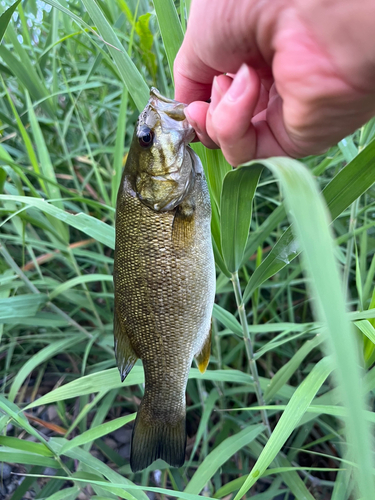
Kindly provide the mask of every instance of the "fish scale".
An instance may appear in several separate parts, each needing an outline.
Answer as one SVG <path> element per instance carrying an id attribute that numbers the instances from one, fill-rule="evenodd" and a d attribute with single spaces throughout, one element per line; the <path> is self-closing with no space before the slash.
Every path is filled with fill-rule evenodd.
<path id="1" fill-rule="evenodd" d="M 151 94 L 149 113 L 158 112 L 159 120 L 147 114 L 147 106 L 139 118 L 119 189 L 116 213 L 116 238 L 114 275 L 115 295 L 115 314 L 114 325 L 116 357 L 122 379 L 129 373 L 137 358 L 142 359 L 145 373 L 145 393 L 138 412 L 133 432 L 130 464 L 133 471 L 145 468 L 155 459 L 162 458 L 174 466 L 181 466 L 185 458 L 186 437 L 185 408 L 185 391 L 192 359 L 196 355 L 199 368 L 204 371 L 209 360 L 211 318 L 215 289 L 215 271 L 210 232 L 211 211 L 208 191 L 200 159 L 186 144 L 191 135 L 186 119 L 172 120 L 163 116 L 167 110 L 163 103 L 158 110 L 160 96 Z M 168 148 L 169 157 L 175 140 L 177 162 L 166 167 L 155 165 L 155 158 L 166 157 L 155 153 L 152 148 Z M 154 123 L 154 127 L 146 138 L 153 134 L 153 146 L 141 147 L 139 134 L 145 135 L 145 126 Z M 176 190 L 171 190 L 170 169 L 182 173 L 181 187 L 176 180 Z M 137 192 L 136 186 L 146 186 L 147 196 Z M 162 98 L 171 109 L 180 103 Z M 159 172 L 157 178 L 147 179 L 147 172 L 151 177 L 156 167 Z M 154 210 L 155 206 L 174 206 L 168 210 Z M 145 184 L 137 183 L 138 175 L 147 180 Z M 164 182 L 162 173 L 168 178 L 168 184 L 153 184 Z M 170 131 L 174 125 L 179 133 L 173 135 Z M 176 196 L 176 204 L 169 199 Z"/>

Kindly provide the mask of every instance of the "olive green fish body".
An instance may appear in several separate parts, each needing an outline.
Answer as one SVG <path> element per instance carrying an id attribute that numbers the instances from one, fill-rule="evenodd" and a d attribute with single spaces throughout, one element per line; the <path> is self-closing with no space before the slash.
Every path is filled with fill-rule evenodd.
<path id="1" fill-rule="evenodd" d="M 145 373 L 145 394 L 138 412 L 132 439 L 131 464 L 133 470 L 140 470 L 159 457 L 176 466 L 181 466 L 184 460 L 186 439 L 185 420 L 185 391 L 192 358 L 197 355 L 200 368 L 204 369 L 208 362 L 210 343 L 210 327 L 215 288 L 215 272 L 210 232 L 211 211 L 208 191 L 199 157 L 185 144 L 179 149 L 177 171 L 172 178 L 168 177 L 174 169 L 172 160 L 166 170 L 157 166 L 158 159 L 165 155 L 165 143 L 163 154 L 146 150 L 152 158 L 144 157 L 148 163 L 147 167 L 139 158 L 138 137 L 142 121 L 142 114 L 131 148 L 119 190 L 116 217 L 116 243 L 114 281 L 115 287 L 115 346 L 117 362 L 123 380 L 138 358 L 142 359 Z M 186 120 L 181 139 L 188 140 Z M 164 125 L 162 140 L 167 133 Z M 154 142 L 159 138 L 155 129 Z M 147 171 L 151 171 L 151 179 L 147 178 Z"/>

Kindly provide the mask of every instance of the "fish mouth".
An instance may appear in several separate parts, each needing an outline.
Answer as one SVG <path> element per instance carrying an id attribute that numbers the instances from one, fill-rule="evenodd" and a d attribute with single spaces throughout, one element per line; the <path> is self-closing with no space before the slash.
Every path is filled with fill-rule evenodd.
<path id="1" fill-rule="evenodd" d="M 148 104 L 145 109 L 145 118 L 148 123 L 150 120 L 150 125 L 156 125 L 158 121 L 163 129 L 167 132 L 170 130 L 176 130 L 181 134 L 183 142 L 187 145 L 194 140 L 196 134 L 193 128 L 188 122 L 184 111 L 187 105 L 178 101 L 165 97 L 153 86 L 150 91 L 150 98 Z"/>

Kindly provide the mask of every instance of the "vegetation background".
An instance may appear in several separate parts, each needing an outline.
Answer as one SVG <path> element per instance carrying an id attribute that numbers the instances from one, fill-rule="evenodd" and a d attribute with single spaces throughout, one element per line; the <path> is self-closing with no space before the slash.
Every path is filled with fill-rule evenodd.
<path id="1" fill-rule="evenodd" d="M 217 297 L 213 318 L 213 351 L 209 368 L 203 376 L 192 367 L 187 390 L 188 454 L 185 466 L 176 470 L 159 461 L 141 473 L 132 474 L 127 459 L 120 455 L 115 436 L 127 436 L 143 391 L 143 369 L 137 363 L 123 385 L 114 364 L 112 325 L 113 293 L 112 281 L 115 199 L 135 120 L 148 99 L 149 86 L 155 85 L 162 93 L 173 98 L 172 64 L 185 30 L 190 1 L 154 0 L 27 0 L 15 2 L 2 0 L 0 65 L 0 374 L 2 382 L 0 404 L 0 498 L 32 498 L 56 500 L 81 498 L 142 500 L 171 497 L 193 500 L 203 497 L 267 500 L 374 499 L 373 395 L 375 390 L 374 197 L 375 120 L 370 122 L 322 156 L 306 158 L 302 163 L 285 159 L 273 159 L 232 170 L 220 153 L 195 146 L 202 159 L 209 183 L 213 210 L 212 230 L 217 266 Z"/>

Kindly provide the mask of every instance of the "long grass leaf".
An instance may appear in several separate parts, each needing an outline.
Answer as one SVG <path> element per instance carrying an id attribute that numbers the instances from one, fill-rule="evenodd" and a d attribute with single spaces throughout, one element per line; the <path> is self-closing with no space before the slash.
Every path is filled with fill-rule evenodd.
<path id="1" fill-rule="evenodd" d="M 6 9 L 0 17 L 0 43 L 2 39 L 14 12 L 21 1 L 22 0 L 18 0 L 13 4 L 7 9 Z"/>
<path id="2" fill-rule="evenodd" d="M 153 0 L 154 5 L 166 53 L 170 70 L 171 77 L 173 82 L 173 64 L 178 51 L 182 43 L 184 35 L 174 2 L 171 0 Z"/>
<path id="3" fill-rule="evenodd" d="M 42 211 L 80 230 L 89 236 L 92 237 L 111 248 L 114 248 L 114 238 L 115 240 L 114 228 L 95 218 L 84 213 L 79 213 L 75 215 L 68 213 L 41 199 L 29 197 L 23 197 L 8 195 L 0 195 L 0 200 L 10 200 L 36 207 Z"/>
<path id="4" fill-rule="evenodd" d="M 259 164 L 250 169 L 239 169 L 233 170 L 227 173 L 223 182 L 220 207 L 220 226 L 222 254 L 227 268 L 231 273 L 238 271 L 243 259 L 244 252 L 248 238 L 252 212 L 252 207 L 253 199 L 263 167 Z"/>
<path id="5" fill-rule="evenodd" d="M 277 425 L 246 480 L 234 499 L 237 500 L 244 495 L 265 471 L 270 464 L 274 460 L 284 444 L 297 425 L 299 421 L 306 411 L 317 392 L 320 388 L 333 369 L 332 359 L 325 357 L 317 364 L 298 388 L 292 397 Z"/>
<path id="6" fill-rule="evenodd" d="M 117 66 L 120 75 L 139 111 L 143 110 L 149 98 L 149 91 L 148 87 L 140 73 L 124 49 L 113 29 L 108 22 L 100 8 L 95 0 L 82 0 L 90 16 L 97 27 L 102 37 L 109 45 L 107 46 L 110 53 Z"/>
<path id="7" fill-rule="evenodd" d="M 323 191 L 323 195 L 330 211 L 332 220 L 334 220 L 346 209 L 361 195 L 366 192 L 375 181 L 375 170 L 374 166 L 375 150 L 375 139 L 367 146 L 333 178 Z M 298 243 L 294 241 L 292 228 L 288 228 L 280 238 L 267 257 L 255 271 L 251 277 L 243 294 L 244 302 L 246 302 L 257 288 L 287 265 L 298 255 L 299 251 Z"/>
<path id="8" fill-rule="evenodd" d="M 97 426 L 88 430 L 84 432 L 80 435 L 69 441 L 60 449 L 60 454 L 63 454 L 70 449 L 74 448 L 93 441 L 114 431 L 134 420 L 136 415 L 134 412 L 133 414 L 118 418 Z"/>
<path id="9" fill-rule="evenodd" d="M 185 489 L 185 493 L 193 493 L 198 494 L 221 466 L 242 447 L 247 445 L 252 441 L 257 438 L 258 435 L 264 431 L 264 425 L 252 425 L 254 426 L 249 426 L 234 435 L 229 437 L 222 442 L 209 454 L 198 468 Z"/>
<path id="10" fill-rule="evenodd" d="M 49 359 L 56 354 L 61 352 L 69 346 L 73 346 L 82 341 L 82 335 L 78 334 L 75 339 L 70 338 L 66 338 L 55 341 L 38 352 L 34 356 L 30 357 L 17 374 L 13 382 L 8 395 L 8 399 L 13 402 L 22 384 L 29 374 L 39 365 Z"/>
<path id="11" fill-rule="evenodd" d="M 358 465 L 358 487 L 363 498 L 370 500 L 368 492 L 373 490 L 371 449 L 370 448 L 369 429 L 364 418 L 364 404 L 361 393 L 357 388 L 361 386 L 358 365 L 358 356 L 354 337 L 349 325 L 331 237 L 327 212 L 317 188 L 310 174 L 300 163 L 280 158 L 258 162 L 270 169 L 281 183 L 286 203 L 290 210 L 299 244 L 303 253 L 303 262 L 310 280 L 310 288 L 313 294 L 316 317 L 327 326 L 329 347 L 333 350 L 337 364 L 337 378 L 342 396 L 349 415 L 347 429 L 348 437 L 353 449 L 353 454 Z M 360 427 L 357 422 L 363 422 Z M 313 212 L 310 206 L 314 206 Z"/>

